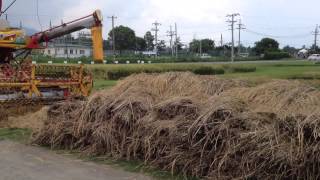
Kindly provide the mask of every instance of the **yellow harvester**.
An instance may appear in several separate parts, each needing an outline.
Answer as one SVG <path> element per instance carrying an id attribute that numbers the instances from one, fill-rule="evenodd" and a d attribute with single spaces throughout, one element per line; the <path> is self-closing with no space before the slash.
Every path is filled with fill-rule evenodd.
<path id="1" fill-rule="evenodd" d="M 4 19 L 0 19 L 0 103 L 12 102 L 35 101 L 52 101 L 64 99 L 71 97 L 85 97 L 89 95 L 92 87 L 93 82 L 91 74 L 84 70 L 83 65 L 76 66 L 38 65 L 34 65 L 31 60 L 26 60 L 32 50 L 45 48 L 50 40 L 84 29 L 91 29 L 93 42 L 93 59 L 100 64 L 103 60 L 102 33 L 102 13 L 98 10 L 91 14 L 73 21 L 56 26 L 45 31 L 40 32 L 28 37 L 23 29 L 15 28 L 10 27 L 8 22 Z M 0 9 L 3 2 L 0 2 Z"/>

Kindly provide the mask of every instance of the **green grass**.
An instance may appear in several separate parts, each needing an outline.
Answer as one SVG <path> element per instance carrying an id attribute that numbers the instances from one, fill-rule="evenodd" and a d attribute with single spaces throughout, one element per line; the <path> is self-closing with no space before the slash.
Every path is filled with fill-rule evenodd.
<path id="1" fill-rule="evenodd" d="M 95 79 L 94 82 L 94 88 L 92 89 L 97 90 L 98 90 L 110 88 L 116 85 L 117 81 L 111 80 L 99 79 Z"/>
<path id="2" fill-rule="evenodd" d="M 320 65 L 315 64 L 311 62 L 308 62 L 305 61 L 301 62 L 286 62 L 276 63 L 256 64 L 256 66 L 257 70 L 255 72 L 243 73 L 238 73 L 226 74 L 223 76 L 227 77 L 238 78 L 236 77 L 245 78 L 251 78 L 256 79 L 254 78 L 273 79 L 294 79 L 309 80 L 320 79 Z"/>
<path id="3" fill-rule="evenodd" d="M 225 69 L 225 74 L 218 76 L 229 78 L 241 78 L 250 80 L 254 81 L 276 79 L 286 79 L 309 80 L 320 80 L 320 65 L 305 61 L 293 61 L 285 60 L 287 61 L 273 62 L 255 63 L 251 63 L 219 64 L 205 64 L 207 66 Z M 125 69 L 135 71 L 136 69 L 152 71 L 161 71 L 160 69 L 168 70 L 169 69 L 177 70 L 178 71 L 182 69 L 191 69 L 197 67 L 202 67 L 204 64 L 182 64 L 177 63 L 173 64 L 146 64 L 142 65 L 137 64 L 121 65 L 98 65 L 86 66 L 93 71 L 96 79 L 95 82 L 95 90 L 97 90 L 105 88 L 109 88 L 115 85 L 117 81 L 106 80 L 105 75 L 107 71 L 118 69 Z M 255 72 L 236 72 L 240 70 L 245 71 L 247 68 L 256 68 Z"/>
<path id="4" fill-rule="evenodd" d="M 23 142 L 23 143 L 28 141 L 31 135 L 31 130 L 27 129 L 6 128 L 0 128 L 0 140 L 10 140 L 14 141 Z"/>
<path id="5" fill-rule="evenodd" d="M 255 71 L 255 64 L 249 66 L 240 64 L 234 65 L 228 65 L 226 70 L 226 65 L 220 64 L 216 64 L 194 63 L 165 63 L 161 64 L 121 64 L 117 65 L 113 64 L 103 65 L 86 65 L 87 69 L 92 72 L 96 80 L 97 79 L 117 80 L 135 73 L 139 73 L 143 72 L 148 73 L 158 73 L 174 71 L 179 72 L 184 72 L 188 71 L 191 72 L 195 72 L 195 70 L 200 70 L 204 68 L 204 67 L 208 68 L 212 68 L 212 74 L 222 74 L 225 72 L 233 73 L 234 72 L 233 68 L 238 68 L 235 70 L 241 70 L 241 68 L 245 68 L 247 72 L 251 67 L 251 70 Z"/>

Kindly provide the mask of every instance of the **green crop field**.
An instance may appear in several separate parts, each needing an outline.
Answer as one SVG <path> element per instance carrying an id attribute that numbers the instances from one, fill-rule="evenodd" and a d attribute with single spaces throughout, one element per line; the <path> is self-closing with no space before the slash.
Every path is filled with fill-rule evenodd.
<path id="1" fill-rule="evenodd" d="M 257 69 L 256 70 L 255 72 L 245 73 L 241 73 L 225 74 L 225 76 L 232 77 L 258 78 L 262 78 L 283 79 L 304 79 L 308 80 L 313 79 L 320 79 L 320 64 L 316 64 L 311 62 L 301 61 L 303 62 L 292 61 L 287 62 L 275 63 L 257 64 L 255 65 Z M 251 65 L 253 64 L 249 64 L 247 65 Z"/>
<path id="2" fill-rule="evenodd" d="M 201 74 L 201 71 L 207 71 L 202 73 L 204 73 L 207 75 L 212 75 L 229 73 L 242 72 L 255 72 L 255 65 L 248 65 L 238 64 L 234 65 L 228 64 L 222 64 L 198 63 L 162 63 L 160 64 L 120 64 L 116 65 L 114 64 L 100 65 L 102 64 L 96 65 L 89 65 L 85 66 L 94 74 L 95 79 L 102 79 L 117 80 L 135 73 L 151 73 L 174 72 L 185 72 L 189 71 Z M 110 78 L 110 74 L 112 75 Z"/>
<path id="3" fill-rule="evenodd" d="M 128 65 L 124 64 L 120 65 L 88 65 L 87 68 L 91 70 L 94 74 L 95 78 L 95 89 L 101 89 L 105 87 L 111 87 L 116 84 L 117 80 L 110 80 L 108 77 L 108 73 L 111 72 L 122 73 L 122 75 L 120 79 L 130 74 L 143 72 L 150 73 L 154 72 L 156 73 L 172 71 L 189 71 L 193 72 L 195 68 L 196 69 L 203 67 L 211 67 L 214 69 L 222 69 L 225 73 L 218 73 L 218 76 L 222 77 L 231 78 L 239 78 L 257 81 L 261 80 L 280 79 L 314 80 L 320 80 L 320 64 L 316 64 L 312 62 L 304 61 L 299 61 L 289 60 L 291 61 L 267 62 L 243 63 L 227 64 L 194 63 L 182 63 L 160 64 L 132 64 Z M 128 73 L 124 73 L 122 72 L 130 72 Z"/>

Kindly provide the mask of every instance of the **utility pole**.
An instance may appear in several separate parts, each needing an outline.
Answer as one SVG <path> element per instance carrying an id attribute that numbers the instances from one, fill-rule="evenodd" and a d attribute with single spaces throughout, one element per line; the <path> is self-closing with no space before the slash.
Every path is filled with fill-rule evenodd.
<path id="1" fill-rule="evenodd" d="M 314 51 L 318 50 L 317 49 L 317 36 L 319 35 L 319 31 L 318 27 L 320 26 L 316 25 L 315 31 L 313 32 L 314 38 Z"/>
<path id="2" fill-rule="evenodd" d="M 228 18 L 232 18 L 230 19 L 226 22 L 230 23 L 231 29 L 230 29 L 232 33 L 232 44 L 231 57 L 231 61 L 234 62 L 234 25 L 236 21 L 235 22 L 235 17 L 241 15 L 238 13 L 233 13 L 235 14 L 231 14 L 227 15 Z"/>
<path id="3" fill-rule="evenodd" d="M 158 28 L 161 24 L 156 21 L 152 24 L 152 25 L 156 26 L 151 30 L 155 32 L 155 46 L 156 58 L 158 55 L 158 36 L 159 28 Z"/>
<path id="4" fill-rule="evenodd" d="M 170 44 L 171 56 L 173 57 L 174 56 L 173 43 L 173 37 L 175 32 L 173 31 L 172 30 L 172 26 L 170 26 L 170 31 L 167 32 L 169 37 L 170 37 Z"/>
<path id="5" fill-rule="evenodd" d="M 199 50 L 200 52 L 199 51 L 200 55 L 200 59 L 202 56 L 202 39 L 200 39 L 200 46 Z"/>
<path id="6" fill-rule="evenodd" d="M 114 16 L 108 17 L 108 18 L 112 20 L 112 39 L 113 53 L 113 59 L 115 62 L 116 58 L 116 49 L 115 34 L 115 30 L 114 32 L 115 24 L 115 19 L 117 19 L 117 17 L 113 15 Z"/>
<path id="7" fill-rule="evenodd" d="M 245 27 L 242 27 L 245 25 L 241 23 L 241 19 L 239 19 L 238 28 L 237 28 L 239 32 L 239 36 L 238 47 L 238 55 L 240 55 L 241 51 L 241 30 L 245 29 Z"/>
<path id="8" fill-rule="evenodd" d="M 177 27 L 177 23 L 175 23 L 175 50 L 176 60 L 178 57 L 178 36 Z"/>
<path id="9" fill-rule="evenodd" d="M 225 55 L 225 48 L 223 40 L 223 35 L 221 33 L 221 37 L 220 44 L 222 49 L 223 47 L 223 55 Z"/>

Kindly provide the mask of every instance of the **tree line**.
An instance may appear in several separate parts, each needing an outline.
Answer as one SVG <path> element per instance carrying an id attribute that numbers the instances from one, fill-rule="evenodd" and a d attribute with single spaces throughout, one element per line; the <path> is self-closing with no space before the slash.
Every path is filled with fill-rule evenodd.
<path id="1" fill-rule="evenodd" d="M 150 31 L 147 31 L 143 37 L 136 36 L 135 31 L 128 27 L 121 25 L 114 28 L 115 38 L 115 44 L 116 50 L 121 51 L 127 50 L 144 51 L 152 51 L 157 48 L 159 52 L 168 50 L 169 52 L 170 48 L 166 46 L 166 42 L 163 40 L 159 40 L 156 47 L 155 38 Z M 193 40 L 187 45 L 182 44 L 180 38 L 178 38 L 177 43 L 173 42 L 174 46 L 178 45 L 178 50 L 186 49 L 189 53 L 199 53 L 201 48 L 201 53 L 208 53 L 212 51 L 230 51 L 231 47 L 229 45 L 217 46 L 216 45 L 214 40 L 207 38 L 198 40 L 196 39 Z M 263 39 L 255 43 L 254 47 L 242 47 L 247 49 L 252 55 L 259 55 L 264 54 L 270 52 L 284 52 L 292 54 L 298 50 L 293 47 L 287 46 L 282 49 L 279 48 L 279 43 L 275 39 L 267 38 L 263 38 Z M 107 50 L 112 50 L 113 43 L 112 38 L 112 29 L 108 34 L 108 39 L 104 41 L 104 48 Z"/>

